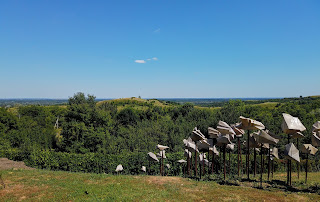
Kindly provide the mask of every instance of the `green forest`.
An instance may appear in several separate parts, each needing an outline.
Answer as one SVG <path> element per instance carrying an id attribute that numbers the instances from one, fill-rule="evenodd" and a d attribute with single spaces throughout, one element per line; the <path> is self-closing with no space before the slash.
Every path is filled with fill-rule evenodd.
<path id="1" fill-rule="evenodd" d="M 124 173 L 138 174 L 142 165 L 148 165 L 147 152 L 157 152 L 156 145 L 159 144 L 168 146 L 166 163 L 172 164 L 170 174 L 175 175 L 181 174 L 181 168 L 177 165 L 176 161 L 183 158 L 184 146 L 182 140 L 188 138 L 195 126 L 206 136 L 208 127 L 215 127 L 220 119 L 230 124 L 239 122 L 239 115 L 261 121 L 268 129 L 282 138 L 278 144 L 281 159 L 288 136 L 281 131 L 282 113 L 286 113 L 299 118 L 307 129 L 303 133 L 306 138 L 300 139 L 300 144 L 311 143 L 311 125 L 320 119 L 320 97 L 304 97 L 288 99 L 278 99 L 263 101 L 251 101 L 231 100 L 217 106 L 196 106 L 192 103 L 180 104 L 172 101 L 154 100 L 156 99 L 147 100 L 136 98 L 96 101 L 95 96 L 82 93 L 77 93 L 68 99 L 67 105 L 51 105 L 47 106 L 35 105 L 29 105 L 0 108 L 0 156 L 23 161 L 29 166 L 54 170 L 59 170 L 104 173 L 112 173 L 118 164 L 122 164 L 124 168 Z M 320 171 L 319 154 L 314 157 L 310 157 L 310 166 L 313 171 Z M 158 171 L 158 165 L 152 165 L 152 170 L 155 175 Z M 282 169 L 280 160 L 275 168 Z"/>

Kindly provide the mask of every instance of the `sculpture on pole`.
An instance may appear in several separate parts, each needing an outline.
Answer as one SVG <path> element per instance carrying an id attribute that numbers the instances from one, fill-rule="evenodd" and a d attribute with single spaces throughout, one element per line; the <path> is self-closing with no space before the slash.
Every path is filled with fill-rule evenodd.
<path id="1" fill-rule="evenodd" d="M 194 145 L 195 149 L 194 147 L 195 157 L 195 177 L 197 177 L 197 151 L 198 153 L 196 142 L 202 140 L 204 142 L 206 142 L 205 137 L 201 132 L 201 131 L 196 128 L 198 127 L 195 127 L 192 132 L 190 137 L 195 143 Z"/>
<path id="2" fill-rule="evenodd" d="M 151 172 L 150 171 L 151 167 L 150 164 L 151 160 L 153 162 L 159 162 L 158 158 L 157 157 L 154 153 L 150 152 L 148 152 L 148 159 L 149 163 L 148 168 L 148 174 L 150 175 Z"/>
<path id="3" fill-rule="evenodd" d="M 261 165 L 260 182 L 260 186 L 262 189 L 262 183 L 263 169 L 264 165 L 262 163 L 262 150 L 263 144 L 267 147 L 269 151 L 268 153 L 269 154 L 268 157 L 270 160 L 270 150 L 269 150 L 270 146 L 268 145 L 272 144 L 276 144 L 280 141 L 279 140 L 274 138 L 265 131 L 264 130 L 260 130 L 258 134 L 254 133 L 255 139 L 256 137 L 257 142 L 261 144 Z M 269 174 L 268 172 L 268 176 L 269 178 Z"/>
<path id="4" fill-rule="evenodd" d="M 238 159 L 237 157 L 238 167 L 238 178 L 240 175 L 240 169 L 242 172 L 242 154 L 241 147 L 240 138 L 242 138 L 245 133 L 246 132 L 242 129 L 237 128 L 236 126 L 240 124 L 239 123 L 237 124 L 231 125 L 232 128 L 236 134 L 237 141 Z"/>
<path id="5" fill-rule="evenodd" d="M 160 175 L 162 175 L 163 177 L 164 173 L 164 168 L 163 168 L 164 166 L 163 161 L 165 153 L 165 149 L 167 149 L 170 147 L 161 145 L 158 144 L 156 147 L 160 150 L 159 154 L 160 153 L 161 160 L 160 165 Z"/>
<path id="6" fill-rule="evenodd" d="M 219 131 L 211 127 L 208 127 L 208 134 L 210 139 L 208 139 L 213 141 L 208 141 L 210 145 L 209 150 L 209 154 L 212 154 L 211 171 L 212 175 L 214 172 L 214 164 L 215 156 L 218 156 L 219 154 L 219 153 L 216 148 L 214 144 L 214 142 L 217 142 L 217 138 L 221 135 Z"/>
<path id="7" fill-rule="evenodd" d="M 288 144 L 286 145 L 286 149 L 285 153 L 288 153 L 287 149 L 292 148 L 296 148 L 293 144 L 293 146 L 290 144 L 290 136 L 293 135 L 299 135 L 298 131 L 300 133 L 306 129 L 299 119 L 296 117 L 294 117 L 289 114 L 283 113 L 283 121 L 281 125 L 281 127 L 284 133 L 286 133 L 288 136 Z M 288 158 L 287 165 L 287 184 L 290 185 L 291 185 L 291 159 L 293 158 Z M 300 162 L 300 158 L 299 161 L 297 162 Z M 296 150 L 299 152 L 297 149 Z M 295 160 L 297 160 L 296 158 Z M 299 156 L 299 153 L 298 154 Z"/>
<path id="8" fill-rule="evenodd" d="M 248 118 L 246 118 L 242 116 L 240 116 L 239 119 L 241 120 L 241 124 L 237 127 L 244 130 L 247 130 L 247 148 L 246 165 L 247 179 L 250 179 L 249 170 L 250 162 L 249 164 L 250 158 L 250 149 L 249 144 L 250 130 L 261 130 L 265 129 L 265 127 L 261 122 Z"/>
<path id="9" fill-rule="evenodd" d="M 318 149 L 313 146 L 310 144 L 303 144 L 300 149 L 302 153 L 303 153 L 307 154 L 306 161 L 306 165 L 305 170 L 306 172 L 305 183 L 307 183 L 307 179 L 308 167 L 308 156 L 309 154 L 314 155 L 315 155 L 318 150 Z"/>
<path id="10" fill-rule="evenodd" d="M 232 128 L 225 122 L 221 121 L 219 121 L 218 124 L 217 129 L 221 134 L 217 139 L 217 145 L 222 145 L 223 149 L 223 153 L 224 169 L 224 180 L 226 180 L 226 158 L 225 153 L 227 145 L 232 143 L 231 140 L 233 140 L 236 134 Z"/>

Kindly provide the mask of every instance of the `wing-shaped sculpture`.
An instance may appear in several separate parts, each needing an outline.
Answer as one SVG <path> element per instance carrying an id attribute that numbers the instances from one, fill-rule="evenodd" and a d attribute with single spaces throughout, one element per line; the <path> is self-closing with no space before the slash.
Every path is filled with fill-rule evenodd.
<path id="1" fill-rule="evenodd" d="M 199 130 L 195 127 L 193 131 L 192 132 L 191 136 L 190 137 L 194 142 L 198 142 L 197 141 L 205 139 L 205 137 L 201 132 L 200 130 Z"/>
<path id="2" fill-rule="evenodd" d="M 312 145 L 315 146 L 319 147 L 320 145 L 320 131 L 317 131 L 313 132 L 311 137 Z"/>
<path id="3" fill-rule="evenodd" d="M 209 147 L 213 147 L 214 146 L 214 142 L 213 139 L 207 139 L 207 143 L 209 144 Z"/>
<path id="4" fill-rule="evenodd" d="M 184 164 L 182 163 L 187 163 L 187 161 L 183 159 L 181 159 L 177 161 L 179 163 Z"/>
<path id="5" fill-rule="evenodd" d="M 230 139 L 230 137 L 227 133 L 226 135 L 220 135 L 217 139 L 217 144 L 218 146 L 222 146 L 224 144 L 231 144 L 232 143 Z"/>
<path id="6" fill-rule="evenodd" d="M 266 149 L 269 149 L 270 147 L 269 143 L 262 143 L 262 147 Z"/>
<path id="7" fill-rule="evenodd" d="M 185 139 L 183 139 L 183 143 L 185 147 L 187 147 L 188 141 Z"/>
<path id="8" fill-rule="evenodd" d="M 159 143 L 156 147 L 161 151 L 169 148 L 168 146 L 159 145 Z"/>
<path id="9" fill-rule="evenodd" d="M 319 131 L 320 131 L 320 121 L 315 122 L 312 126 L 312 132 Z"/>
<path id="10" fill-rule="evenodd" d="M 204 162 L 206 166 L 211 167 L 211 162 L 210 162 L 206 159 L 204 159 Z"/>
<path id="11" fill-rule="evenodd" d="M 218 138 L 218 135 L 221 133 L 219 131 L 211 127 L 208 127 L 208 130 L 209 138 L 214 139 Z"/>
<path id="12" fill-rule="evenodd" d="M 200 153 L 199 154 L 199 158 L 200 162 L 203 161 L 204 157 L 204 155 Z"/>
<path id="13" fill-rule="evenodd" d="M 311 154 L 311 155 L 315 155 L 318 150 L 318 149 L 314 147 L 310 144 L 303 144 L 300 149 L 302 153 Z"/>
<path id="14" fill-rule="evenodd" d="M 243 135 L 245 134 L 245 131 L 242 129 L 236 127 L 237 125 L 241 125 L 239 124 L 233 124 L 235 125 L 231 125 L 232 128 L 236 134 L 236 137 L 240 138 L 244 136 Z"/>
<path id="15" fill-rule="evenodd" d="M 165 150 L 160 150 L 158 154 L 157 152 L 157 157 L 159 158 L 163 157 L 161 158 L 166 159 Z"/>
<path id="16" fill-rule="evenodd" d="M 289 134 L 293 134 L 297 132 L 301 132 L 305 130 L 307 130 L 306 129 L 299 119 L 296 117 L 294 117 L 289 114 L 284 113 L 282 114 L 284 119 L 282 123 L 281 127 L 284 133 Z"/>
<path id="17" fill-rule="evenodd" d="M 249 148 L 260 148 L 261 144 L 258 143 L 254 136 L 254 134 L 258 135 L 256 134 L 259 134 L 255 132 L 255 133 L 251 133 L 249 137 Z M 247 147 L 247 145 L 246 141 L 244 141 L 245 144 L 243 145 Z"/>
<path id="18" fill-rule="evenodd" d="M 278 148 L 274 147 L 273 148 L 271 152 L 271 156 L 272 154 L 275 158 L 279 159 L 278 152 Z"/>
<path id="19" fill-rule="evenodd" d="M 260 143 L 276 144 L 280 141 L 279 140 L 274 138 L 265 131 L 264 130 L 260 130 L 259 133 L 254 133 L 254 136 L 257 142 Z"/>
<path id="20" fill-rule="evenodd" d="M 296 132 L 292 134 L 291 133 L 291 138 L 302 138 L 305 136 L 300 132 Z"/>
<path id="21" fill-rule="evenodd" d="M 235 144 L 231 143 L 232 144 L 227 144 L 226 148 L 233 151 L 235 146 Z"/>
<path id="22" fill-rule="evenodd" d="M 212 156 L 212 153 L 217 156 L 219 156 L 219 152 L 216 148 L 215 146 L 209 148 L 209 152 Z"/>
<path id="23" fill-rule="evenodd" d="M 265 129 L 265 127 L 261 122 L 248 118 L 246 118 L 242 116 L 240 116 L 241 124 L 237 127 L 244 130 L 261 130 Z"/>
<path id="24" fill-rule="evenodd" d="M 225 134 L 232 135 L 236 135 L 236 134 L 233 130 L 226 122 L 220 121 L 218 123 L 217 130 L 223 135 L 227 135 Z"/>
<path id="25" fill-rule="evenodd" d="M 155 154 L 151 152 L 149 152 L 148 155 L 148 160 L 150 161 L 154 161 L 159 162 L 159 160 Z"/>
<path id="26" fill-rule="evenodd" d="M 118 172 L 123 171 L 123 167 L 120 163 L 116 168 L 116 170 L 114 171 Z"/>
<path id="27" fill-rule="evenodd" d="M 171 168 L 170 164 L 166 164 L 167 169 L 170 169 Z"/>
<path id="28" fill-rule="evenodd" d="M 281 136 L 274 134 L 271 130 L 270 132 L 267 128 L 265 131 L 266 132 L 272 137 L 279 140 L 281 139 Z"/>
<path id="29" fill-rule="evenodd" d="M 184 156 L 187 157 L 192 158 L 192 153 L 187 149 L 185 149 Z"/>
<path id="30" fill-rule="evenodd" d="M 294 145 L 293 143 L 290 143 L 286 145 L 285 148 L 285 158 L 289 159 L 290 160 L 294 160 L 298 162 L 300 162 L 299 151 Z"/>
<path id="31" fill-rule="evenodd" d="M 201 140 L 197 142 L 197 147 L 199 151 L 208 151 L 210 146 L 210 145 L 207 141 L 206 139 L 202 140 Z"/>
<path id="32" fill-rule="evenodd" d="M 146 172 L 146 167 L 144 166 L 142 166 L 141 171 Z"/>
<path id="33" fill-rule="evenodd" d="M 195 144 L 190 142 L 188 142 L 188 147 L 187 147 L 190 152 L 195 152 L 195 151 L 199 152 L 198 149 L 197 149 Z"/>

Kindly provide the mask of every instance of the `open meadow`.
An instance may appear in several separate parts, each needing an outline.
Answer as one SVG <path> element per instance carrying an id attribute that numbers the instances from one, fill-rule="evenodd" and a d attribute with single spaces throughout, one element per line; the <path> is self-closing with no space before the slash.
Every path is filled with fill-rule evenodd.
<path id="1" fill-rule="evenodd" d="M 281 180 L 285 180 L 285 173 L 277 173 L 273 176 L 275 180 L 270 183 L 264 183 L 264 190 L 254 187 L 259 182 L 240 182 L 236 185 L 223 185 L 216 182 L 208 180 L 204 181 L 198 181 L 193 179 L 178 177 L 170 177 L 139 175 L 116 175 L 63 172 L 65 171 L 31 170 L 12 169 L 0 171 L 2 176 L 0 192 L 0 199 L 6 201 L 17 201 L 21 200 L 34 201 L 98 201 L 102 200 L 111 201 L 211 201 L 313 201 L 320 201 L 320 192 L 319 188 L 320 180 L 320 173 L 310 173 L 310 177 L 307 185 L 303 184 L 303 176 L 297 182 L 293 173 L 293 188 L 287 189 L 281 185 Z"/>

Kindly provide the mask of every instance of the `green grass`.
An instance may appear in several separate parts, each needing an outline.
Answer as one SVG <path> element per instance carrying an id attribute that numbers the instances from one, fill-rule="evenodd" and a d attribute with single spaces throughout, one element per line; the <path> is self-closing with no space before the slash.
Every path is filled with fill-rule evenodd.
<path id="1" fill-rule="evenodd" d="M 36 170 L 6 170 L 1 172 L 6 186 L 4 189 L 0 184 L 0 196 L 1 200 L 10 201 L 24 200 L 33 201 L 37 200 L 46 201 L 85 201 L 83 200 L 96 201 L 102 200 L 111 201 L 162 201 L 166 200 L 173 201 L 199 201 L 203 200 L 208 201 L 216 201 L 221 200 L 226 201 L 261 201 L 265 200 L 272 201 L 303 201 L 320 200 L 320 195 L 316 193 L 292 192 L 271 187 L 264 190 L 246 186 L 244 182 L 242 186 L 220 185 L 214 181 L 199 181 L 178 177 L 144 176 L 118 175 L 120 176 L 101 174 L 79 173 L 74 173 L 58 171 Z M 310 173 L 310 183 L 319 183 L 320 179 L 320 173 Z M 273 177 L 278 178 L 283 178 L 282 173 L 278 173 Z"/>
<path id="2" fill-rule="evenodd" d="M 269 109 L 273 109 L 280 103 L 278 102 L 263 102 L 265 103 L 253 104 L 254 106 L 258 106 Z"/>

